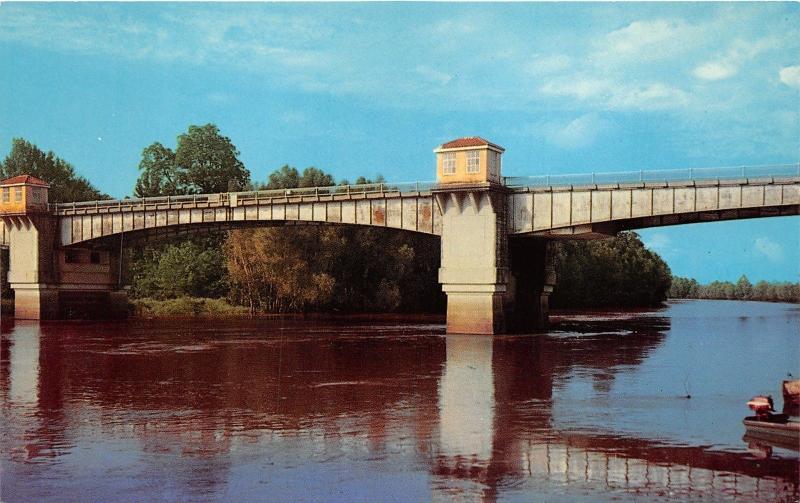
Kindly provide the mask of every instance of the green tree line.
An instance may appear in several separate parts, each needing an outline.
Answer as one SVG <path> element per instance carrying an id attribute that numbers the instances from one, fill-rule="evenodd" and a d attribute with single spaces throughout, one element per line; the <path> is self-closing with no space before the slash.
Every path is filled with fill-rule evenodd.
<path id="1" fill-rule="evenodd" d="M 736 283 L 725 281 L 714 281 L 707 284 L 700 284 L 695 279 L 676 276 L 672 278 L 672 285 L 669 291 L 669 297 L 677 299 L 712 299 L 745 300 L 800 303 L 800 283 L 759 281 L 754 286 L 746 276 L 742 275 Z"/>
<path id="2" fill-rule="evenodd" d="M 647 249 L 635 232 L 621 232 L 612 238 L 592 241 L 566 241 L 557 244 L 555 260 L 557 281 L 551 299 L 551 307 L 600 307 L 655 306 L 665 301 L 671 282 L 671 273 L 668 266 L 659 255 Z"/>

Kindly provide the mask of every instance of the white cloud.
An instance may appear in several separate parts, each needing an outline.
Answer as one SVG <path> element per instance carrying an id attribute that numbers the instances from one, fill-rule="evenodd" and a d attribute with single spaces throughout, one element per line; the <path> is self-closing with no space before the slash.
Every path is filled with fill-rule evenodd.
<path id="1" fill-rule="evenodd" d="M 31 7 L 17 8 L 10 11 L 4 6 L 4 15 L 0 17 L 0 40 L 8 40 L 59 51 L 91 55 L 103 55 L 121 58 L 196 65 L 221 63 L 250 68 L 266 67 L 272 65 L 290 68 L 298 67 L 319 69 L 327 66 L 328 59 L 322 44 L 319 49 L 308 49 L 308 45 L 331 33 L 322 23 L 311 18 L 257 14 L 245 15 L 230 11 L 222 12 L 204 9 L 180 10 L 165 8 L 157 19 L 147 22 L 132 20 L 112 9 L 105 11 L 105 16 L 96 16 L 96 11 L 82 9 L 68 16 L 53 9 Z"/>
<path id="2" fill-rule="evenodd" d="M 692 26 L 681 20 L 654 19 L 656 20 L 639 20 L 632 22 L 623 28 L 612 31 L 596 43 L 597 50 L 592 57 L 607 64 L 614 64 L 631 61 L 655 60 L 675 55 L 689 50 L 700 36 L 700 31 L 696 26 Z"/>
<path id="3" fill-rule="evenodd" d="M 698 78 L 711 81 L 722 80 L 729 78 L 737 74 L 741 66 L 748 61 L 753 59 L 765 51 L 776 47 L 776 40 L 772 38 L 764 38 L 752 42 L 741 39 L 737 39 L 732 42 L 726 56 L 718 59 L 707 62 L 698 66 L 694 69 L 693 74 Z"/>
<path id="4" fill-rule="evenodd" d="M 675 31 L 675 24 L 665 20 L 656 20 L 654 21 L 634 21 L 624 28 L 613 31 L 606 36 L 606 50 L 620 54 L 630 54 L 639 53 L 642 49 L 659 44 L 672 37 Z"/>
<path id="5" fill-rule="evenodd" d="M 664 83 L 656 82 L 643 85 L 629 85 L 609 79 L 596 79 L 573 76 L 573 77 L 554 79 L 544 84 L 540 89 L 542 93 L 548 95 L 573 98 L 586 101 L 600 108 L 608 110 L 633 110 L 646 111 L 671 109 L 683 107 L 688 103 L 688 96 L 685 91 Z"/>
<path id="6" fill-rule="evenodd" d="M 566 124 L 549 124 L 544 127 L 544 135 L 548 141 L 562 148 L 569 149 L 573 149 L 585 147 L 593 144 L 597 137 L 609 128 L 609 123 L 594 113 L 589 113 L 581 116 L 573 120 Z"/>
<path id="7" fill-rule="evenodd" d="M 147 16 L 113 6 L 69 8 L 5 5 L 0 20 L 0 40 L 65 53 L 108 56 L 167 64 L 201 66 L 211 71 L 231 71 L 259 75 L 267 86 L 279 86 L 308 92 L 356 96 L 388 106 L 446 110 L 519 110 L 553 107 L 574 117 L 603 111 L 634 112 L 671 111 L 686 117 L 711 110 L 738 113 L 746 104 L 750 114 L 781 108 L 770 102 L 757 79 L 775 78 L 766 74 L 768 68 L 781 68 L 774 61 L 745 69 L 741 62 L 776 47 L 789 54 L 799 45 L 789 38 L 777 44 L 770 33 L 790 33 L 782 19 L 761 8 L 712 8 L 712 15 L 692 17 L 689 9 L 664 9 L 672 17 L 630 18 L 646 9 L 630 6 L 612 16 L 598 15 L 593 23 L 577 26 L 565 20 L 560 26 L 551 13 L 530 13 L 523 7 L 476 6 L 472 9 L 451 8 L 450 15 L 428 17 L 429 21 L 372 15 L 368 9 L 315 11 L 293 6 L 287 9 L 246 7 L 166 6 Z M 719 93 L 707 86 L 694 86 L 693 69 L 698 79 L 711 80 L 739 76 L 728 93 Z M 781 71 L 781 82 L 794 87 L 800 86 L 793 66 Z M 542 22 L 543 30 L 531 29 L 534 23 Z M 596 15 L 594 8 L 586 7 L 588 15 Z"/>
<path id="8" fill-rule="evenodd" d="M 428 81 L 440 85 L 445 85 L 452 80 L 453 76 L 447 73 L 437 70 L 436 69 L 426 65 L 420 65 L 415 68 L 416 73 Z"/>
<path id="9" fill-rule="evenodd" d="M 682 90 L 672 86 L 662 83 L 654 83 L 643 86 L 630 87 L 618 89 L 608 104 L 614 109 L 632 109 L 644 111 L 661 110 L 684 107 L 688 102 L 688 95 Z"/>
<path id="10" fill-rule="evenodd" d="M 782 68 L 779 72 L 779 75 L 781 82 L 788 86 L 800 89 L 800 65 L 795 66 L 790 66 Z"/>
<path id="11" fill-rule="evenodd" d="M 752 41 L 738 38 L 733 41 L 728 52 L 728 58 L 733 61 L 741 62 L 753 59 L 766 51 L 773 49 L 780 46 L 780 42 L 772 36 Z"/>
<path id="12" fill-rule="evenodd" d="M 713 81 L 726 79 L 734 75 L 738 72 L 738 68 L 732 64 L 722 61 L 712 61 L 698 66 L 694 69 L 693 74 L 700 79 Z"/>
<path id="13" fill-rule="evenodd" d="M 755 240 L 754 245 L 756 251 L 763 255 L 769 260 L 773 262 L 780 262 L 783 258 L 784 254 L 782 246 L 779 244 L 766 237 L 760 237 Z"/>

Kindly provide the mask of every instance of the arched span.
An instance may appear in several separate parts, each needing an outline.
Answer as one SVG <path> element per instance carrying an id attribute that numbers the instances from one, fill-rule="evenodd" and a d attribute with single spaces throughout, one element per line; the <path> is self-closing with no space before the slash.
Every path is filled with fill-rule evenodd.
<path id="1" fill-rule="evenodd" d="M 509 197 L 509 234 L 535 236 L 545 238 L 601 238 L 624 230 L 712 221 L 794 215 L 800 214 L 800 177 L 649 183 L 619 184 L 516 189 Z"/>
<path id="2" fill-rule="evenodd" d="M 385 190 L 371 193 L 302 193 L 296 196 L 290 191 L 281 191 L 281 197 L 261 197 L 258 192 L 239 194 L 219 194 L 152 198 L 117 201 L 101 201 L 71 205 L 58 205 L 55 210 L 58 220 L 59 245 L 66 246 L 100 240 L 113 240 L 121 234 L 152 234 L 189 231 L 194 227 L 201 229 L 217 227 L 233 228 L 269 225 L 312 224 L 362 225 L 441 235 L 441 220 L 432 194 L 428 191 L 415 191 L 407 192 Z"/>
<path id="3" fill-rule="evenodd" d="M 458 194 L 459 187 L 427 187 L 423 190 L 401 190 L 381 185 L 378 190 L 357 192 L 317 188 L 279 191 L 163 197 L 120 201 L 101 201 L 55 206 L 54 211 L 59 220 L 59 245 L 68 246 L 130 233 L 171 232 L 198 225 L 205 227 L 212 224 L 239 225 L 283 225 L 287 223 L 364 225 L 441 235 L 443 218 L 439 200 L 449 193 Z M 532 235 L 547 238 L 598 238 L 623 230 L 709 221 L 792 215 L 800 214 L 800 176 L 749 179 L 702 180 L 573 186 L 523 187 L 502 189 L 507 201 L 502 211 L 509 235 Z"/>
<path id="4" fill-rule="evenodd" d="M 74 247 L 84 248 L 117 249 L 120 245 L 124 247 L 179 238 L 186 238 L 196 236 L 204 236 L 222 233 L 234 230 L 304 226 L 309 227 L 344 227 L 342 226 L 384 229 L 391 231 L 410 232 L 418 231 L 385 226 L 307 221 L 283 221 L 253 221 L 206 223 L 197 223 L 185 225 L 176 225 L 148 228 L 108 235 L 63 246 L 67 249 Z M 426 232 L 418 232 L 435 238 L 441 236 Z"/>
<path id="5" fill-rule="evenodd" d="M 545 231 L 512 234 L 514 236 L 523 236 L 553 239 L 601 239 L 610 237 L 622 231 L 643 229 L 656 227 L 746 219 L 800 215 L 800 204 L 780 207 L 749 208 L 734 210 L 725 210 L 644 217 L 593 224 L 586 224 L 557 228 Z"/>

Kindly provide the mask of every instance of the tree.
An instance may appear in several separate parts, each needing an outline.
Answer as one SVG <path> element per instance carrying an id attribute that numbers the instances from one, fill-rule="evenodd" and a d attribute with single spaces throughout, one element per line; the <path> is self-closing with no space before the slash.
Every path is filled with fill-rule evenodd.
<path id="1" fill-rule="evenodd" d="M 335 185 L 335 179 L 330 175 L 325 173 L 321 170 L 314 167 L 309 167 L 304 170 L 299 182 L 299 187 L 326 187 Z"/>
<path id="2" fill-rule="evenodd" d="M 300 177 L 296 168 L 285 165 L 268 175 L 267 189 L 281 189 L 296 188 L 300 186 Z"/>
<path id="3" fill-rule="evenodd" d="M 670 294 L 670 298 L 728 299 L 785 302 L 800 302 L 800 283 L 775 283 L 764 281 L 759 281 L 753 286 L 744 274 L 735 284 L 728 282 L 714 281 L 706 285 L 700 285 L 693 279 L 674 277 Z"/>
<path id="4" fill-rule="evenodd" d="M 0 178 L 6 178 L 18 175 L 29 174 L 45 180 L 50 186 L 48 200 L 55 203 L 103 199 L 110 198 L 98 190 L 87 180 L 76 173 L 74 167 L 66 161 L 58 157 L 50 150 L 46 153 L 33 144 L 21 138 L 13 138 L 11 151 L 0 165 Z"/>
<path id="5" fill-rule="evenodd" d="M 665 300 L 672 280 L 668 266 L 658 255 L 645 248 L 635 232 L 623 232 L 610 239 L 585 242 L 581 241 L 565 242 L 557 249 L 555 260 L 558 280 L 551 298 L 554 307 L 645 306 L 659 304 Z"/>
<path id="6" fill-rule="evenodd" d="M 157 141 L 143 150 L 142 159 L 138 167 L 142 172 L 135 185 L 134 192 L 134 197 L 146 197 L 183 194 L 187 193 L 187 187 L 181 182 L 181 175 L 175 160 L 175 153 Z"/>
<path id="7" fill-rule="evenodd" d="M 212 124 L 207 124 L 203 126 L 190 126 L 188 132 L 179 136 L 175 156 L 175 161 L 181 175 L 181 180 L 189 193 L 210 193 L 242 190 L 248 183 L 250 176 L 249 172 L 238 158 L 239 152 L 229 138 L 221 135 L 216 125 Z"/>
<path id="8" fill-rule="evenodd" d="M 134 190 L 134 194 L 139 197 L 201 193 L 211 193 L 243 190 L 248 186 L 250 176 L 249 172 L 238 158 L 239 152 L 229 138 L 221 135 L 216 125 L 208 124 L 202 126 L 190 125 L 187 132 L 177 138 L 177 146 L 174 152 L 160 143 L 156 142 L 145 148 L 139 166 L 141 173 Z"/>
<path id="9" fill-rule="evenodd" d="M 173 298 L 182 296 L 205 297 L 221 297 L 227 293 L 226 269 L 221 248 L 221 239 L 215 235 L 207 237 L 198 237 L 180 242 L 171 242 L 164 245 L 132 249 L 132 257 L 126 262 L 130 263 L 129 274 L 132 285 L 132 293 L 134 297 Z"/>
<path id="10" fill-rule="evenodd" d="M 141 172 L 133 193 L 138 197 L 221 192 L 244 189 L 249 183 L 249 173 L 237 157 L 239 153 L 228 137 L 222 136 L 214 124 L 202 126 L 189 126 L 188 132 L 179 136 L 175 152 L 157 141 L 144 149 L 139 167 Z M 169 298 L 187 295 L 219 297 L 227 293 L 227 274 L 222 251 L 224 237 L 220 236 L 190 238 L 182 242 L 170 242 L 140 250 L 128 261 L 134 296 Z"/>
<path id="11" fill-rule="evenodd" d="M 309 167 L 305 169 L 301 176 L 296 168 L 288 165 L 285 165 L 268 175 L 267 189 L 285 189 L 309 187 L 325 187 L 335 185 L 335 181 L 332 176 L 315 167 Z"/>
<path id="12" fill-rule="evenodd" d="M 735 286 L 734 295 L 736 299 L 743 300 L 748 300 L 752 297 L 753 293 L 753 286 L 744 274 L 738 280 Z"/>
<path id="13" fill-rule="evenodd" d="M 232 299 L 248 306 L 252 312 L 260 311 L 275 312 L 323 310 L 362 311 L 390 311 L 407 310 L 416 312 L 441 310 L 444 298 L 437 284 L 439 248 L 436 238 L 399 231 L 350 226 L 344 227 L 285 227 L 231 232 L 225 248 Z M 285 165 L 269 175 L 268 189 L 334 185 L 333 177 L 316 168 L 307 168 L 300 174 L 296 168 Z"/>

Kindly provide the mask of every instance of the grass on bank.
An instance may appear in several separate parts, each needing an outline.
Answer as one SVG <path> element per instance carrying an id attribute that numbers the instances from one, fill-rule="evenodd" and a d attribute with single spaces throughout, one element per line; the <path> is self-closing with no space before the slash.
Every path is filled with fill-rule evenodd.
<path id="1" fill-rule="evenodd" d="M 223 299 L 188 297 L 181 297 L 173 299 L 159 300 L 148 298 L 129 299 L 132 309 L 131 314 L 136 317 L 148 318 L 165 317 L 245 317 L 249 316 L 249 311 L 246 307 L 233 305 Z"/>

